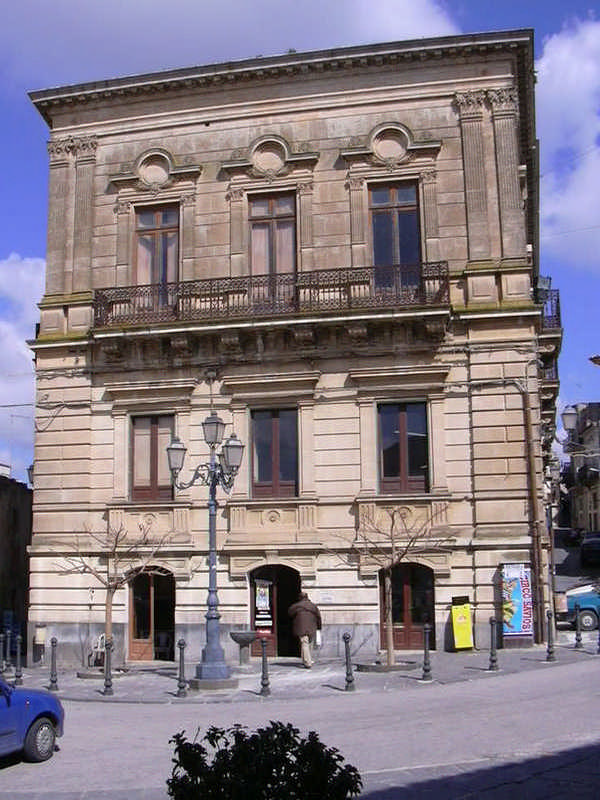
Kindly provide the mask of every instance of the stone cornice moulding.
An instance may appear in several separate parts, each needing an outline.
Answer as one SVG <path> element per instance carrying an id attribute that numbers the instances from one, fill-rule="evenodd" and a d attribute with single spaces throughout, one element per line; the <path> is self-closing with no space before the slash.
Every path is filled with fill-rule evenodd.
<path id="1" fill-rule="evenodd" d="M 188 407 L 191 403 L 191 395 L 198 385 L 198 381 L 194 379 L 181 379 L 159 380 L 161 379 L 134 383 L 128 382 L 105 384 L 104 389 L 108 400 L 112 400 L 113 412 L 120 410 L 125 413 L 133 408 L 138 409 L 160 406 L 169 407 L 169 411 L 175 408 Z"/>
<path id="2" fill-rule="evenodd" d="M 411 40 L 366 46 L 362 45 L 303 53 L 288 53 L 280 56 L 262 57 L 227 63 L 171 70 L 30 92 L 28 96 L 48 123 L 52 126 L 53 109 L 72 108 L 85 103 L 103 103 L 112 98 L 122 103 L 130 97 L 140 97 L 178 91 L 187 93 L 203 89 L 216 89 L 242 82 L 271 82 L 278 79 L 305 78 L 311 75 L 335 74 L 350 70 L 393 68 L 404 63 L 419 62 L 461 61 L 466 57 L 498 56 L 502 53 L 514 54 L 522 82 L 527 86 L 533 73 L 533 31 L 529 29 Z"/>
<path id="3" fill-rule="evenodd" d="M 289 374 L 280 373 L 263 375 L 259 374 L 251 375 L 224 375 L 221 380 L 222 384 L 222 390 L 232 396 L 232 402 L 237 402 L 244 399 L 251 401 L 262 399 L 268 403 L 271 399 L 279 399 L 286 397 L 297 399 L 313 398 L 316 386 L 321 376 L 321 371 L 309 371 Z"/>
<path id="4" fill-rule="evenodd" d="M 416 392 L 425 392 L 429 395 L 433 391 L 441 391 L 445 385 L 450 365 L 441 365 L 429 366 L 408 365 L 389 369 L 367 369 L 349 370 L 348 377 L 356 386 L 358 396 L 365 395 L 372 396 L 386 394 L 391 391 Z"/>

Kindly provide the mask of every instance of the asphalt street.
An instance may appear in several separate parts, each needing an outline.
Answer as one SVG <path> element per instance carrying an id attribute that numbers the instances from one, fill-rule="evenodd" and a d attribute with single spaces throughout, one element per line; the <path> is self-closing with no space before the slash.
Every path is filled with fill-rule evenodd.
<path id="1" fill-rule="evenodd" d="M 17 758 L 0 760 L 0 800 L 165 800 L 172 753 L 171 736 L 182 729 L 190 736 L 212 724 L 227 726 L 239 722 L 253 728 L 274 719 L 292 722 L 303 731 L 317 730 L 325 744 L 337 747 L 347 761 L 357 766 L 364 779 L 363 799 L 384 800 L 399 798 L 482 798 L 486 800 L 533 798 L 600 798 L 600 662 L 595 641 L 589 639 L 581 652 L 564 643 L 557 648 L 558 662 L 547 663 L 542 647 L 517 652 L 499 651 L 500 671 L 487 670 L 487 653 L 432 653 L 433 682 L 422 682 L 418 653 L 412 670 L 388 675 L 356 673 L 356 692 L 345 692 L 345 672 L 340 664 L 325 661 L 309 672 L 290 662 L 272 664 L 270 697 L 259 696 L 258 672 L 245 672 L 236 691 L 203 693 L 177 699 L 175 674 L 155 672 L 132 673 L 115 681 L 115 696 L 104 699 L 100 687 L 63 674 L 60 691 L 66 710 L 66 731 L 52 760 L 41 764 L 26 764 Z M 30 684 L 43 682 L 43 675 L 25 675 Z"/>

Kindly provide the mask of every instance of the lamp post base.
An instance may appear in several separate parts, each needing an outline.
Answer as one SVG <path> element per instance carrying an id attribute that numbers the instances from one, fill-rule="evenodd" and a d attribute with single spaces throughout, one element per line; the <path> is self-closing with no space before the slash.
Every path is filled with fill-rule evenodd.
<path id="1" fill-rule="evenodd" d="M 237 688 L 239 682 L 237 678 L 216 679 L 204 678 L 193 678 L 189 680 L 188 685 L 189 690 L 195 691 L 206 690 L 215 690 Z"/>

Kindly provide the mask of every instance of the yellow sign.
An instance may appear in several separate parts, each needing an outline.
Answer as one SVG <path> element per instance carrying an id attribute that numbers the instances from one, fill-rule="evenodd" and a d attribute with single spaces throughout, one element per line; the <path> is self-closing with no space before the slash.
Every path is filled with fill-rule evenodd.
<path id="1" fill-rule="evenodd" d="M 471 609 L 469 603 L 465 603 L 458 605 L 452 605 L 452 619 L 455 649 L 467 649 L 473 647 Z"/>

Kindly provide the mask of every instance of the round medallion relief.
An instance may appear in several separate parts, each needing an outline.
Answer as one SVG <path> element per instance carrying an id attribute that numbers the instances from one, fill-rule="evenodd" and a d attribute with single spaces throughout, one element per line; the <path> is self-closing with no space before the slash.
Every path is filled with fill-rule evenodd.
<path id="1" fill-rule="evenodd" d="M 259 145 L 254 152 L 252 157 L 252 161 L 255 167 L 262 172 L 277 173 L 285 164 L 285 151 L 282 145 L 277 142 L 269 141 Z"/>
<path id="2" fill-rule="evenodd" d="M 142 181 L 148 185 L 155 186 L 160 186 L 166 183 L 169 178 L 169 163 L 166 157 L 159 154 L 153 154 L 147 158 L 140 164 L 139 171 L 139 176 Z"/>
<path id="3" fill-rule="evenodd" d="M 406 154 L 407 141 L 405 137 L 401 131 L 389 129 L 381 132 L 376 136 L 373 142 L 373 150 L 378 157 L 383 160 L 392 160 L 396 161 L 402 159 Z"/>

